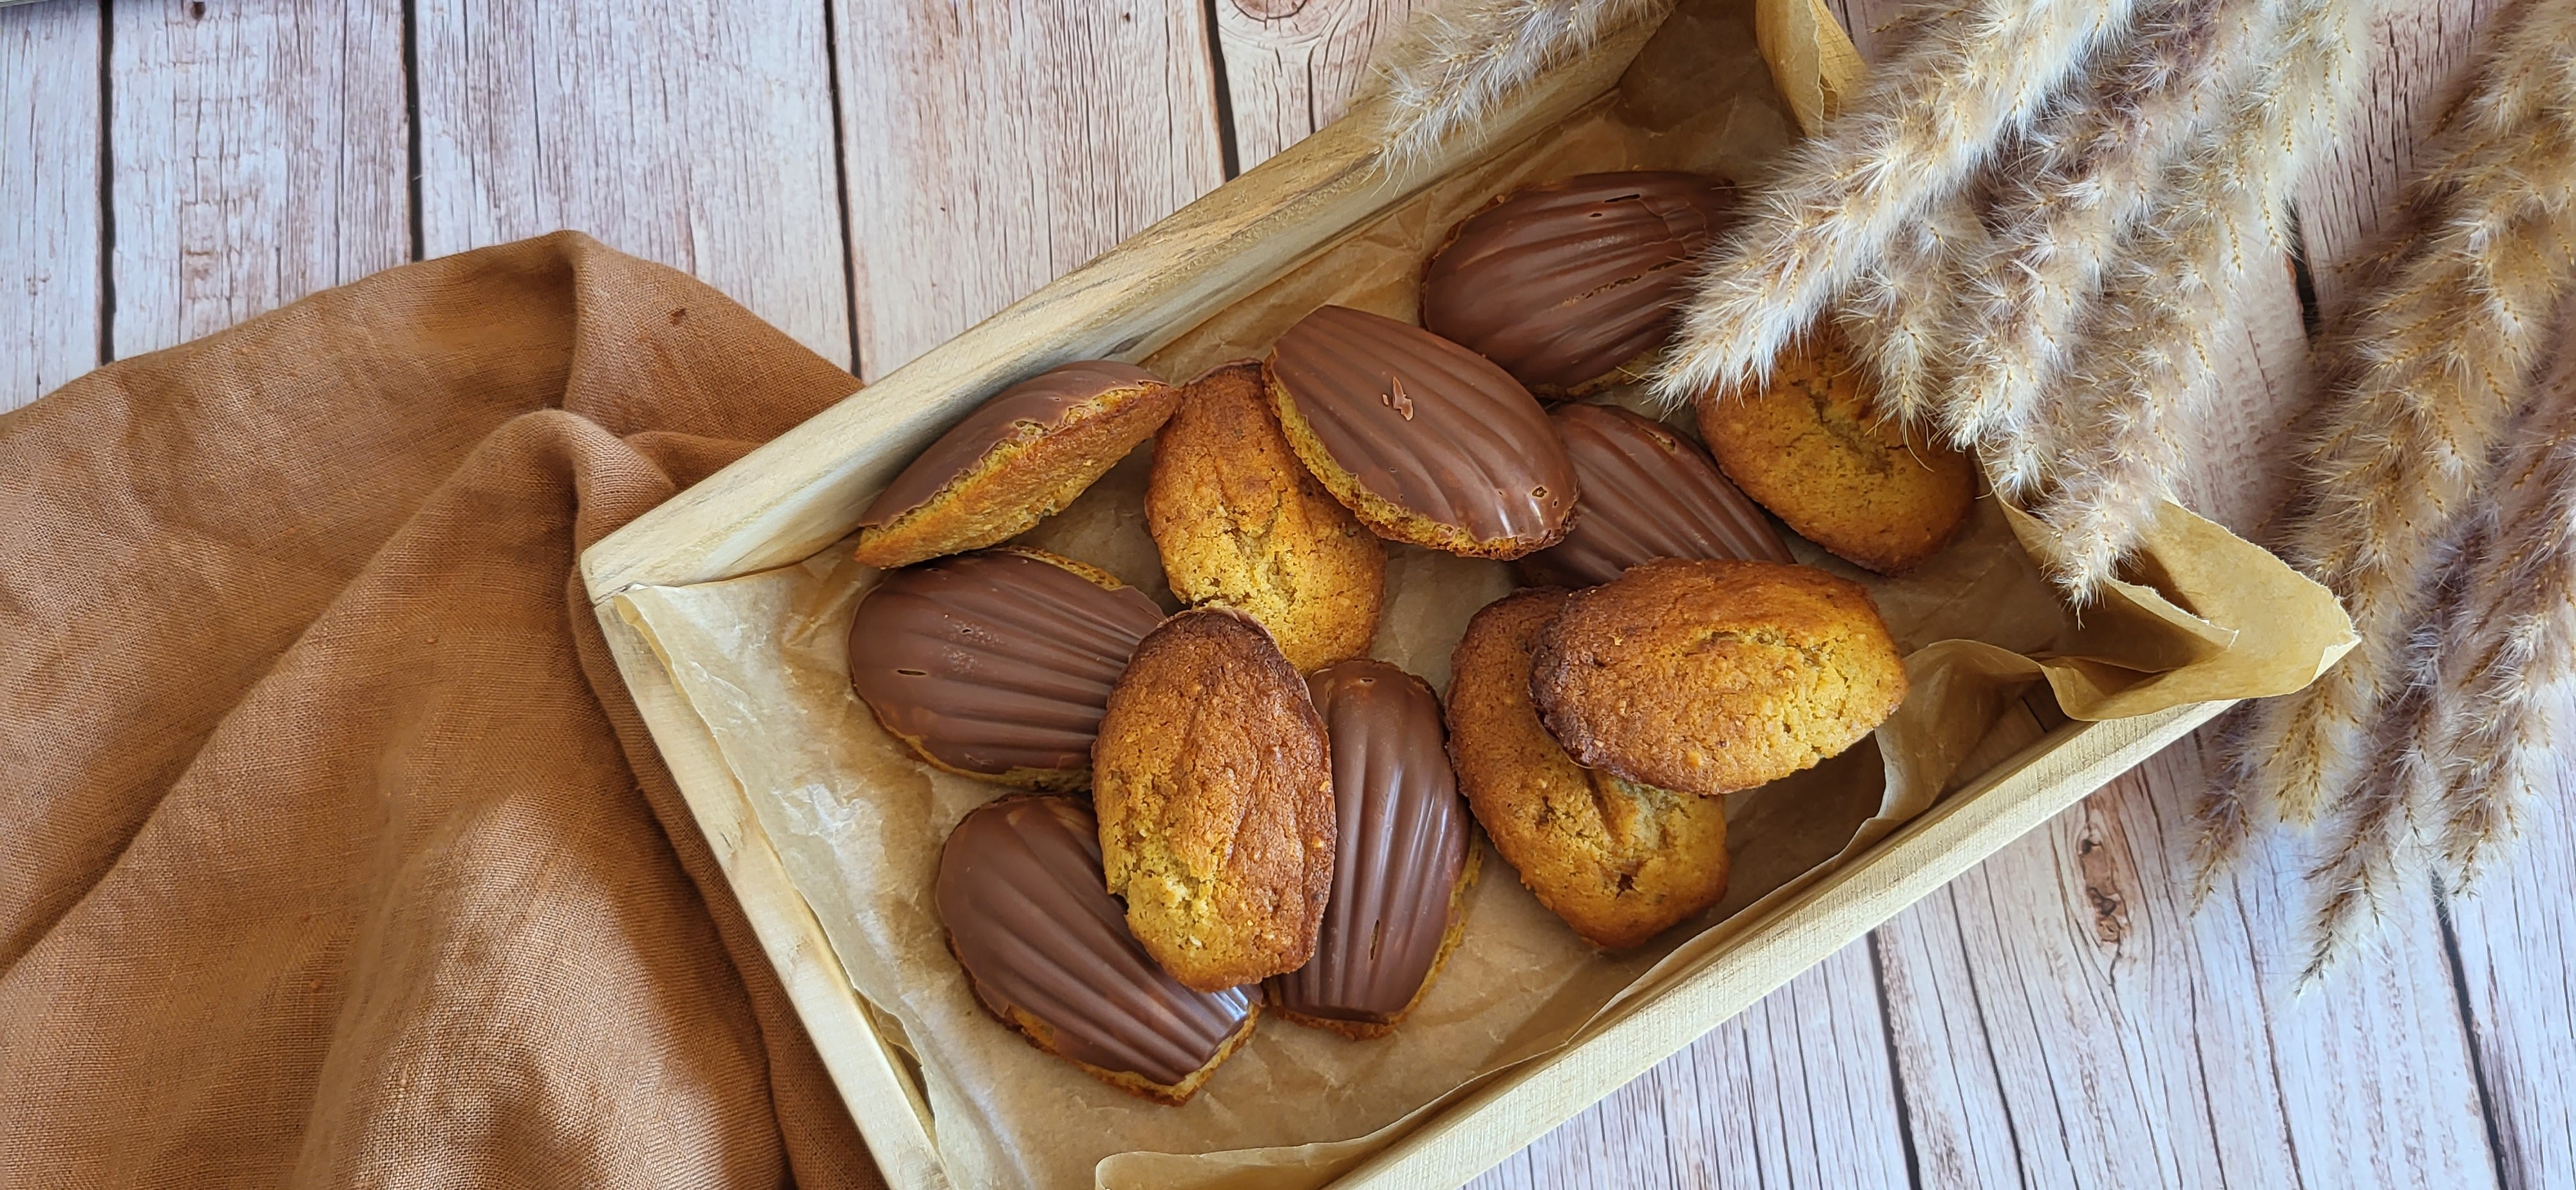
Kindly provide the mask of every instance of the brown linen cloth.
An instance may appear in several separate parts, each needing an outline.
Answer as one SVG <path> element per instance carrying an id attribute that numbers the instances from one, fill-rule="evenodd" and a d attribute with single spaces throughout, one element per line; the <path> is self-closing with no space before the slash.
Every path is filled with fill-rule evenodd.
<path id="1" fill-rule="evenodd" d="M 183 347 L 112 364 L 0 420 L 0 1185 L 883 1185 L 614 671 L 572 566 L 580 548 L 855 388 L 857 382 L 702 284 L 572 233 L 390 270 Z"/>

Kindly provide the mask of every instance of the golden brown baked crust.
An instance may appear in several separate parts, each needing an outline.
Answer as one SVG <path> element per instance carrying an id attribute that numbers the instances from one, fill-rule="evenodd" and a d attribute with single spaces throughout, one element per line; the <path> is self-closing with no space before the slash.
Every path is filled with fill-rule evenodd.
<path id="1" fill-rule="evenodd" d="M 1719 794 L 1752 787 L 1810 767 L 1861 740 L 1903 701 L 1907 678 L 1894 642 L 1866 592 L 1856 584 L 1811 567 L 1763 562 L 1666 559 L 1634 566 L 1614 582 L 1576 593 L 1533 640 L 1531 692 L 1547 729 L 1578 762 L 1636 782 L 1697 794 Z"/>
<path id="2" fill-rule="evenodd" d="M 1579 765 L 1543 728 L 1530 698 L 1531 640 L 1569 598 L 1561 589 L 1531 589 L 1500 599 L 1476 614 L 1455 650 L 1447 710 L 1452 760 L 1471 810 L 1500 853 L 1538 900 L 1589 941 L 1606 948 L 1634 947 L 1723 897 L 1729 872 L 1723 801 L 1639 785 Z"/>
<path id="3" fill-rule="evenodd" d="M 1269 406 L 1260 363 L 1243 361 L 1219 366 L 1186 386 L 1177 409 L 1157 435 L 1154 465 L 1145 500 L 1147 522 L 1174 594 L 1186 603 L 1233 607 L 1246 612 L 1268 629 L 1291 664 L 1303 672 L 1366 653 L 1375 634 L 1385 580 L 1385 546 L 1315 481 L 1292 452 Z"/>
<path id="4" fill-rule="evenodd" d="M 1179 388 L 1149 381 L 1113 387 L 1067 410 L 1060 425 L 1040 433 L 1026 434 L 999 442 L 919 506 L 882 525 L 862 528 L 855 557 L 865 565 L 893 568 L 1002 542 L 1061 510 L 1162 425 L 1180 401 Z"/>
<path id="5" fill-rule="evenodd" d="M 1144 639 L 1112 694 L 1094 748 L 1094 791 L 1108 889 L 1126 900 L 1129 928 L 1159 964 L 1185 986 L 1213 992 L 1299 969 L 1313 954 L 1330 890 L 1336 831 L 1326 732 L 1304 681 L 1254 619 L 1231 609 L 1203 608 L 1181 612 Z"/>
<path id="6" fill-rule="evenodd" d="M 1327 1017 L 1301 1012 L 1279 1005 L 1274 1008 L 1283 1021 L 1335 1033 L 1351 1040 L 1370 1040 L 1387 1036 L 1416 1008 L 1427 994 L 1462 938 L 1468 897 L 1481 871 L 1481 852 L 1471 842 L 1466 859 L 1453 886 L 1448 909 L 1447 923 L 1439 949 L 1419 988 L 1401 1010 L 1385 1021 L 1362 1021 Z"/>
<path id="7" fill-rule="evenodd" d="M 1863 370 L 1847 353 L 1838 336 L 1828 329 L 1781 361 L 1769 386 L 1757 393 L 1721 397 L 1704 393 L 1695 405 L 1702 436 L 1720 467 L 1742 490 L 1815 544 L 1862 567 L 1884 574 L 1903 573 L 1942 547 L 1965 520 L 1975 495 L 1974 470 L 1967 456 L 1876 417 Z"/>

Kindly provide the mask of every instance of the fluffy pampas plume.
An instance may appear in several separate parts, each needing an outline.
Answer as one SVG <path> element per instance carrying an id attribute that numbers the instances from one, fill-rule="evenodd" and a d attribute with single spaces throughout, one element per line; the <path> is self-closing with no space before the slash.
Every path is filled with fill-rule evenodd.
<path id="1" fill-rule="evenodd" d="M 2233 773 L 2202 805 L 2202 879 L 2238 856 L 2251 831 L 2275 816 L 2303 822 L 2351 797 L 2381 722 L 2407 684 L 2409 637 L 2435 607 L 2438 556 L 2491 470 L 2500 440 L 2523 396 L 2576 261 L 2576 54 L 2576 0 L 2528 0 L 2449 129 L 2436 166 L 2410 189 L 2420 229 L 2379 290 L 2366 296 L 2337 355 L 2341 377 L 2308 457 L 2304 506 L 2285 537 L 2289 558 L 2340 594 L 2361 638 L 2356 650 L 2300 693 L 2260 703 L 2232 760 Z"/>
<path id="2" fill-rule="evenodd" d="M 2551 696 L 2564 691 L 2576 665 L 2576 369 L 2565 369 L 2534 412 L 2505 471 L 2514 481 L 2496 500 L 2500 507 L 2481 520 L 2493 527 L 2467 556 L 2469 579 L 2458 601 L 2462 606 L 2430 648 L 2432 704 L 2445 710 L 2433 723 L 2422 771 L 2438 814 L 2438 852 L 2455 888 L 2473 887 L 2497 845 L 2519 831 L 2520 807 L 2554 759 L 2546 738 Z"/>
<path id="3" fill-rule="evenodd" d="M 2498 844 L 2517 833 L 2521 806 L 2548 767 L 2549 697 L 2564 690 L 2576 662 L 2576 359 L 2562 358 L 2551 382 L 2524 415 L 2494 479 L 2456 526 L 2459 539 L 2447 548 L 2433 618 L 2407 642 L 2407 684 L 2381 718 L 2372 757 L 2352 793 L 2336 807 L 2325 846 L 2310 876 L 2317 893 L 2304 981 L 2311 984 L 2381 916 L 2381 906 L 2405 872 L 2421 870 L 2406 859 L 2429 846 L 2455 890 L 2471 886 Z"/>
<path id="4" fill-rule="evenodd" d="M 1832 300 L 1879 262 L 1907 224 L 1925 219 L 1990 163 L 2002 138 L 2026 124 L 2103 37 L 2125 27 L 2135 0 L 1941 0 L 1919 14 L 1913 36 L 1886 67 L 1875 71 L 1850 108 L 1795 152 L 1771 183 L 1751 197 L 1741 229 L 1718 247 L 1687 307 L 1655 387 L 1662 400 L 1677 405 L 1714 386 L 1724 391 L 1767 376 L 1776 356 Z"/>
<path id="5" fill-rule="evenodd" d="M 1591 51 L 1605 36 L 1665 11 L 1672 0 L 1454 0 L 1423 10 L 1381 59 L 1379 86 L 1389 101 L 1382 135 L 1389 158 L 1400 162 L 1424 160 L 1458 136 L 1471 135 L 1492 112 L 1547 71 Z"/>
<path id="6" fill-rule="evenodd" d="M 2168 170 L 2169 180 L 2113 270 L 2065 386 L 2084 389 L 2090 400 L 2059 399 L 2060 408 L 2081 414 L 2056 452 L 2063 463 L 2052 488 L 2033 509 L 2055 532 L 2060 546 L 2048 564 L 2061 587 L 2080 602 L 2113 578 L 2181 466 L 2168 427 L 2206 407 L 2214 381 L 2213 338 L 2241 311 L 2242 269 L 2251 261 L 2280 259 L 2288 247 L 2277 205 L 2324 142 L 2352 69 L 2354 7 L 2339 0 L 2288 0 L 2275 20 L 2255 19 L 2274 55 L 2228 96 L 2217 116 Z"/>
<path id="7" fill-rule="evenodd" d="M 2251 72 L 2257 47 L 2269 37 L 2271 6 L 2255 0 L 2186 0 L 2150 5 L 2090 84 L 2055 101 L 2001 168 L 1991 245 L 1963 271 L 1947 339 L 1957 344 L 1953 371 L 1935 381 L 1943 387 L 1941 427 L 1957 447 L 1980 446 L 1998 491 L 2017 500 L 2037 491 L 2047 444 L 2041 427 L 2043 389 L 2065 367 L 2081 317 L 2115 259 L 2120 242 L 2151 206 L 2164 175 L 2224 94 Z"/>

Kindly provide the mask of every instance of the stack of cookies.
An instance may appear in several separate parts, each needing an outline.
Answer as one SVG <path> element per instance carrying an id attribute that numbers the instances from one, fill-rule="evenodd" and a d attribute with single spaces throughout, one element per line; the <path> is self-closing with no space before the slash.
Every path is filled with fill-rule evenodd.
<path id="1" fill-rule="evenodd" d="M 1893 574 L 1941 547 L 1973 496 L 1968 463 L 1884 427 L 1832 343 L 1786 363 L 1766 393 L 1698 404 L 1701 444 L 1663 424 L 1583 397 L 1617 387 L 1661 349 L 1689 262 L 1724 228 L 1732 189 L 1694 174 L 1628 173 L 1575 177 L 1509 195 L 1459 225 L 1424 271 L 1421 326 L 1332 305 L 1307 313 L 1259 360 L 1223 365 L 1179 388 L 1129 364 L 1076 361 L 1002 391 L 929 447 L 862 515 L 857 558 L 889 571 L 858 605 L 849 645 L 851 684 L 888 733 L 934 767 L 1019 790 L 968 814 L 944 845 L 934 899 L 976 999 L 1033 1044 L 1144 1098 L 1181 1104 L 1246 1040 L 1263 1012 L 1358 1040 L 1387 1035 L 1419 1003 L 1460 938 L 1482 830 L 1535 896 L 1595 946 L 1634 947 L 1717 902 L 1728 880 L 1724 795 L 1801 771 L 1853 745 L 1893 711 L 1906 692 L 1899 651 L 1862 586 L 1795 562 L 1772 517 L 1854 564 Z M 1514 563 L 1529 586 L 1480 610 L 1456 644 L 1449 696 L 1370 653 L 1386 586 L 1387 541 Z M 1156 442 L 1144 513 L 1180 612 L 1079 561 L 1004 543 L 1066 505 L 1150 435 Z"/>

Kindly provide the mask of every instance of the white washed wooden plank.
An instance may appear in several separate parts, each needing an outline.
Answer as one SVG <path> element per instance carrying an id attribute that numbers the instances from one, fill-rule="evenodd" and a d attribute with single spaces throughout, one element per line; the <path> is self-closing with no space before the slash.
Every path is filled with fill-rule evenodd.
<path id="1" fill-rule="evenodd" d="M 2479 1186 L 2492 1182 L 2476 1091 L 2429 901 L 2402 904 L 2382 950 L 2361 956 L 2320 995 L 2292 996 L 2306 893 L 2296 844 L 2281 839 L 2194 916 L 2184 904 L 2191 834 L 2185 808 L 2202 781 L 2206 752 L 2196 741 L 2175 747 L 2013 846 L 1887 926 L 1890 1007 L 1927 1185 L 1974 1186 L 2025 1173 L 2031 1185 Z M 1997 1120 L 2017 1151 L 2011 1161 L 1997 1147 Z"/>
<path id="2" fill-rule="evenodd" d="M 1418 0 L 1214 0 L 1219 42 L 1233 118 L 1238 169 L 1247 169 L 1341 115 L 1354 91 L 1365 79 L 1378 47 L 1402 31 Z"/>
<path id="3" fill-rule="evenodd" d="M 784 0 L 693 0 L 642 6 L 605 0 L 418 0 L 416 22 L 424 250 L 431 257 L 566 228 L 588 232 L 611 246 L 691 272 L 835 363 L 850 361 L 849 317 L 823 4 Z"/>
<path id="4" fill-rule="evenodd" d="M 1523 1185 L 1553 1187 L 1681 1188 L 1807 1185 L 1842 1187 L 1902 1186 L 1908 1180 L 1890 1063 L 1866 940 L 1837 953 L 1472 1183 L 1476 1190 L 1506 1190 Z"/>
<path id="5" fill-rule="evenodd" d="M 2567 909 L 2576 876 L 2576 778 L 2562 769 L 2534 801 L 2510 861 L 2450 907 L 2497 1137 L 2499 1162 L 2507 1185 L 2523 1190 L 2576 1185 L 2576 914 Z M 2557 721 L 2576 724 L 2576 714 L 2561 706 Z"/>
<path id="6" fill-rule="evenodd" d="M 873 0 L 839 9 L 838 64 L 861 360 L 867 377 L 879 377 L 1213 188 L 1223 180 L 1205 11 L 1198 3 L 1157 5 L 1017 4 L 991 0 Z"/>
<path id="7" fill-rule="evenodd" d="M 113 5 L 108 133 L 114 158 L 113 342 L 119 358 L 171 346 L 409 259 L 407 133 L 399 0 L 306 0 L 256 5 L 158 1 Z"/>
<path id="8" fill-rule="evenodd" d="M 100 140 L 100 12 L 96 5 L 53 4 L 0 11 L 0 413 L 24 405 L 98 364 L 101 312 L 98 165 Z"/>

